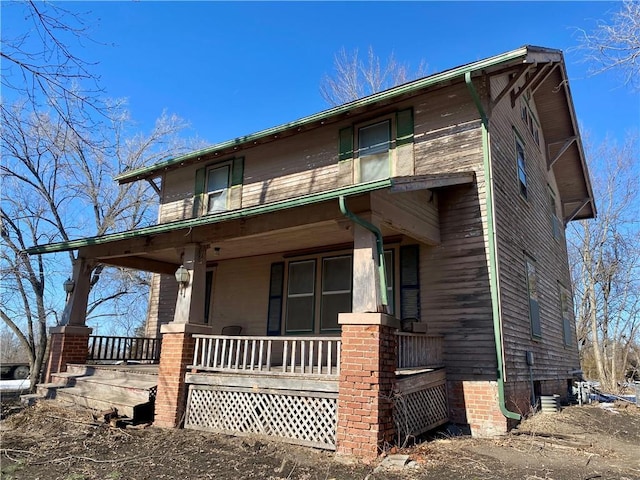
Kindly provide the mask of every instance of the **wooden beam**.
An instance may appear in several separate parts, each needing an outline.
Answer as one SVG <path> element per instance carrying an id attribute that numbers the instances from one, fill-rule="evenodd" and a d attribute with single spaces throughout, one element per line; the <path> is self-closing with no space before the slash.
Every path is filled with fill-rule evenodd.
<path id="1" fill-rule="evenodd" d="M 531 88 L 531 94 L 534 95 L 537 90 L 548 77 L 553 73 L 555 69 L 559 67 L 559 63 L 554 63 L 547 73 L 544 74 Z"/>
<path id="2" fill-rule="evenodd" d="M 148 177 L 150 178 L 146 178 L 147 181 L 154 190 L 158 196 L 161 196 L 161 191 L 157 184 L 156 185 L 155 180 L 156 179 Z"/>
<path id="3" fill-rule="evenodd" d="M 568 138 L 560 149 L 553 158 L 548 160 L 547 168 L 548 172 L 552 167 L 561 157 L 568 149 L 577 139 L 577 136 L 573 136 Z M 561 142 L 557 142 L 553 144 L 549 144 L 548 149 L 548 156 L 550 157 L 550 146 Z"/>
<path id="4" fill-rule="evenodd" d="M 445 175 L 441 174 L 413 176 L 409 177 L 395 177 L 393 180 L 393 185 L 390 189 L 392 193 L 432 189 L 455 185 L 470 184 L 474 182 L 475 178 L 475 172 L 462 172 L 449 174 Z"/>
<path id="5" fill-rule="evenodd" d="M 511 93 L 511 103 L 512 109 L 515 105 L 516 101 L 535 81 L 540 78 L 549 67 L 549 65 L 545 64 L 533 75 L 528 79 L 527 79 L 525 83 L 517 92 L 513 91 Z M 534 65 L 537 67 L 537 64 Z"/>
<path id="6" fill-rule="evenodd" d="M 564 220 L 564 225 L 566 229 L 567 224 L 574 219 L 583 208 L 592 201 L 590 198 L 582 199 L 580 205 L 573 210 L 570 215 L 566 216 Z M 574 203 L 572 202 L 564 202 L 567 203 Z"/>
<path id="7" fill-rule="evenodd" d="M 113 266 L 128 268 L 150 272 L 164 274 L 174 274 L 180 264 L 169 263 L 139 256 L 126 256 L 124 257 L 116 257 L 104 259 L 96 259 L 101 263 Z"/>
<path id="8" fill-rule="evenodd" d="M 490 100 L 491 109 L 493 109 L 507 93 L 509 93 L 526 73 L 531 69 L 531 65 L 522 65 L 519 70 L 501 92 L 494 99 Z"/>

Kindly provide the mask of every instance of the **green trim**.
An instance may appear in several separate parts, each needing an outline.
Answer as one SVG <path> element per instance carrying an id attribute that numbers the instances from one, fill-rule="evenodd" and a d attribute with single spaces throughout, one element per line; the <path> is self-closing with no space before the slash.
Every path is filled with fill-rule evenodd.
<path id="1" fill-rule="evenodd" d="M 538 47 L 525 46 L 518 49 L 461 66 L 407 83 L 328 110 L 311 115 L 295 121 L 260 131 L 256 133 L 226 141 L 179 157 L 168 159 L 151 166 L 123 173 L 115 177 L 116 182 L 125 183 L 138 180 L 148 177 L 161 175 L 162 170 L 179 166 L 186 161 L 192 160 L 197 161 L 203 156 L 230 148 L 239 148 L 246 144 L 256 142 L 262 139 L 279 134 L 286 130 L 301 129 L 317 122 L 324 122 L 333 117 L 337 118 L 356 110 L 383 101 L 443 82 L 453 80 L 473 71 L 477 71 L 515 60 L 526 56 L 530 53 L 542 52 L 562 56 L 562 51 Z M 528 60 L 524 58 L 523 63 Z"/>
<path id="2" fill-rule="evenodd" d="M 202 214 L 202 209 L 207 173 L 207 168 L 203 167 L 196 171 L 195 180 L 194 195 L 192 213 L 192 217 L 198 217 Z"/>
<path id="3" fill-rule="evenodd" d="M 394 184 L 391 178 L 372 182 L 358 184 L 327 191 L 305 195 L 295 198 L 247 208 L 189 219 L 155 225 L 139 229 L 105 235 L 43 245 L 34 246 L 23 251 L 30 255 L 68 251 L 84 247 L 151 235 L 156 235 L 182 229 L 186 229 L 269 213 L 313 204 L 338 198 L 345 195 L 356 195 L 390 187 Z"/>
<path id="4" fill-rule="evenodd" d="M 353 158 L 354 150 L 353 127 L 351 126 L 341 129 L 339 132 L 339 161 L 349 160 Z"/>
<path id="5" fill-rule="evenodd" d="M 379 263 L 378 269 L 380 288 L 380 296 L 382 305 L 387 306 L 388 304 L 384 253 L 383 239 L 381 231 L 374 225 L 359 217 L 349 210 L 346 204 L 346 200 L 344 195 L 339 196 L 339 203 L 342 214 L 354 222 L 360 225 L 364 228 L 372 232 L 376 237 L 376 244 Z"/>
<path id="6" fill-rule="evenodd" d="M 414 123 L 413 108 L 409 108 L 396 113 L 396 146 L 398 146 L 413 143 L 414 139 Z"/>
<path id="7" fill-rule="evenodd" d="M 244 157 L 235 157 L 232 161 L 231 186 L 237 186 L 242 185 L 243 181 L 244 165 Z"/>
<path id="8" fill-rule="evenodd" d="M 493 178 L 489 147 L 489 122 L 476 89 L 472 81 L 470 72 L 465 72 L 465 79 L 468 89 L 475 103 L 482 120 L 482 145 L 484 181 L 485 179 L 489 260 L 489 276 L 496 355 L 498 366 L 497 372 L 498 394 L 498 401 L 501 412 L 507 419 L 521 420 L 521 415 L 508 410 L 505 403 L 504 378 L 505 365 L 502 350 L 502 327 L 499 292 L 497 250 L 495 224 L 493 189 Z"/>

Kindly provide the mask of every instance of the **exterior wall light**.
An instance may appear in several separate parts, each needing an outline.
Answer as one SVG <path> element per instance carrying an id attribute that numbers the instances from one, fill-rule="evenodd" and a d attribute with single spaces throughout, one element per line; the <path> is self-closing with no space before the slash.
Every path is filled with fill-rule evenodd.
<path id="1" fill-rule="evenodd" d="M 75 285 L 74 281 L 70 278 L 68 278 L 63 284 L 64 291 L 68 294 L 70 294 L 73 292 Z"/>
<path id="2" fill-rule="evenodd" d="M 181 288 L 185 288 L 188 285 L 190 277 L 189 271 L 182 265 L 180 265 L 180 267 L 176 270 L 175 275 L 176 280 L 178 284 Z"/>

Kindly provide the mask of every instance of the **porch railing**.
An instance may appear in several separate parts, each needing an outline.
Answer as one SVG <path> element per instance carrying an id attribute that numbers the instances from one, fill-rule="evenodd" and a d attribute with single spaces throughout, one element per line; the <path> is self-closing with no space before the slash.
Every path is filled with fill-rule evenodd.
<path id="1" fill-rule="evenodd" d="M 340 352 L 341 342 L 340 337 L 273 337 L 251 336 L 193 335 L 196 341 L 193 362 L 189 368 L 205 371 L 244 373 L 256 373 L 309 376 L 314 375 L 337 377 L 340 371 Z"/>
<path id="2" fill-rule="evenodd" d="M 439 367 L 443 365 L 443 338 L 439 336 L 402 332 L 397 332 L 398 341 L 397 354 L 397 364 L 399 369 L 426 367 Z"/>
<path id="3" fill-rule="evenodd" d="M 90 336 L 88 347 L 88 360 L 97 362 L 134 361 L 139 361 L 145 363 L 158 363 L 160 358 L 161 339 L 156 338 L 140 337 L 100 336 Z"/>

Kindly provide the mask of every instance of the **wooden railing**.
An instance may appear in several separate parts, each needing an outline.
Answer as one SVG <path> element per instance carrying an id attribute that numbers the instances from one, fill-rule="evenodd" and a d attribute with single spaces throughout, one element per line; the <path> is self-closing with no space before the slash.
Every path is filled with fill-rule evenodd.
<path id="1" fill-rule="evenodd" d="M 397 354 L 397 364 L 399 369 L 408 368 L 433 367 L 439 367 L 443 365 L 443 337 L 428 335 L 417 333 L 397 332 L 398 341 Z"/>
<path id="2" fill-rule="evenodd" d="M 340 337 L 273 337 L 251 336 L 193 335 L 196 341 L 193 362 L 189 368 L 205 371 L 244 373 L 260 373 L 308 376 L 315 375 L 338 377 L 340 369 Z"/>
<path id="3" fill-rule="evenodd" d="M 100 336 L 90 336 L 88 347 L 88 360 L 97 362 L 134 361 L 138 361 L 146 363 L 158 363 L 160 358 L 161 339 L 154 338 L 140 337 Z"/>

